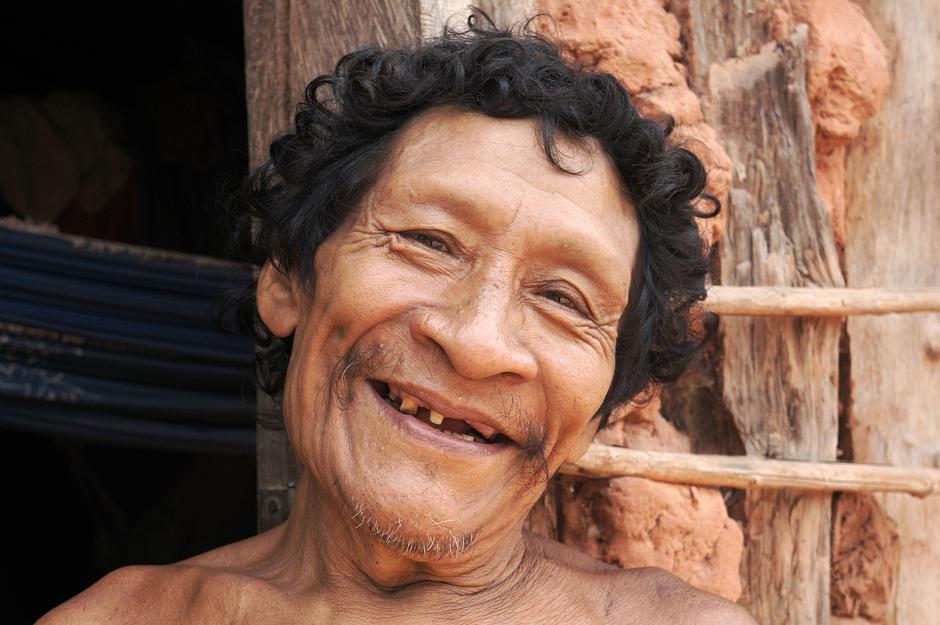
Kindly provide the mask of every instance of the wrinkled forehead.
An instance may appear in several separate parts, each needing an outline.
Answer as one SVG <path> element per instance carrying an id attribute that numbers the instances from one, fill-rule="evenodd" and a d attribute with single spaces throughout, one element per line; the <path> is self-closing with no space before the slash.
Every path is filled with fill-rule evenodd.
<path id="1" fill-rule="evenodd" d="M 556 156 L 564 171 L 550 163 L 542 146 L 536 121 L 532 118 L 495 118 L 483 114 L 452 107 L 434 107 L 414 117 L 402 129 L 388 158 L 387 169 L 392 169 L 397 177 L 405 176 L 411 171 L 422 172 L 437 170 L 454 174 L 486 164 L 509 166 L 520 157 L 527 161 L 527 168 L 522 177 L 566 198 L 579 198 L 581 204 L 599 209 L 598 214 L 606 209 L 619 215 L 633 216 L 633 210 L 624 191 L 618 174 L 606 154 L 593 137 L 573 139 L 558 131 L 553 139 Z"/>

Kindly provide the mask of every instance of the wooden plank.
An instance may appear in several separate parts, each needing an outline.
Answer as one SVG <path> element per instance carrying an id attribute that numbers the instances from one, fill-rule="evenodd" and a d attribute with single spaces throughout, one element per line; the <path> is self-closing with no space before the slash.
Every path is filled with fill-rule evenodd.
<path id="1" fill-rule="evenodd" d="M 788 488 L 805 491 L 826 492 L 898 492 L 923 497 L 940 493 L 940 469 L 901 467 L 882 465 L 764 459 L 752 456 L 734 456 L 657 452 L 622 448 L 594 443 L 574 465 L 562 465 L 559 473 L 594 478 L 606 478 L 630 476 L 677 484 L 748 489 L 775 489 Z"/>
<path id="2" fill-rule="evenodd" d="M 407 45 L 417 41 L 420 35 L 419 4 L 386 0 L 351 0 L 343 3 L 324 0 L 245 0 L 243 7 L 245 31 L 246 79 L 250 159 L 254 167 L 264 161 L 271 141 L 279 135 L 292 129 L 292 116 L 296 104 L 302 100 L 304 87 L 316 76 L 331 71 L 342 54 L 367 45 Z M 285 432 L 259 426 L 257 442 L 257 490 L 259 531 L 264 531 L 286 519 L 292 501 L 293 489 L 301 470 L 291 449 Z M 258 402 L 260 410 L 272 410 L 273 403 L 270 397 L 259 393 Z"/>
<path id="3" fill-rule="evenodd" d="M 246 100 L 248 116 L 249 153 L 251 166 L 255 167 L 266 159 L 269 145 L 272 139 L 289 128 L 292 105 L 300 97 L 300 92 L 291 92 L 288 76 L 288 69 L 290 54 L 288 38 L 288 10 L 289 0 L 243 0 L 245 60 Z"/>
<path id="4" fill-rule="evenodd" d="M 170 250 L 89 237 L 60 232 L 55 224 L 26 221 L 18 217 L 10 215 L 5 217 L 0 217 L 0 228 L 31 233 L 66 241 L 76 248 L 92 252 L 131 256 L 152 261 L 167 261 L 191 264 L 195 266 L 211 267 L 238 271 L 244 269 L 240 263 L 211 256 L 205 256 Z"/>
<path id="5" fill-rule="evenodd" d="M 781 3 L 770 0 L 736 0 L 732 2 L 725 0 L 674 0 L 672 12 L 677 15 L 682 23 L 686 42 L 686 59 L 690 82 L 697 93 L 707 92 L 708 73 L 711 63 L 721 63 L 731 58 L 742 58 L 758 53 L 761 46 L 772 39 L 771 12 Z"/>
<path id="6" fill-rule="evenodd" d="M 406 45 L 417 41 L 421 35 L 418 4 L 388 0 L 352 0 L 341 2 L 325 0 L 245 0 L 243 7 L 245 37 L 246 83 L 249 124 L 249 146 L 252 163 L 256 165 L 265 159 L 271 140 L 292 128 L 292 117 L 295 105 L 302 101 L 304 87 L 316 76 L 330 72 L 343 54 L 364 46 Z"/>
<path id="7" fill-rule="evenodd" d="M 767 316 L 805 316 L 836 317 L 858 315 L 875 315 L 932 311 L 940 312 L 940 288 L 827 288 L 805 287 L 756 287 L 713 286 L 709 289 L 707 299 L 702 303 L 705 309 L 722 315 Z"/>
<path id="8" fill-rule="evenodd" d="M 940 104 L 940 5 L 934 0 L 913 0 L 901 3 L 884 0 L 857 0 L 892 56 L 892 87 L 878 113 L 864 126 L 859 137 L 849 146 L 846 169 L 847 230 L 845 260 L 848 282 L 853 287 L 888 286 L 940 286 L 940 263 L 936 246 L 940 240 Z M 918 314 L 875 318 L 850 318 L 848 324 L 851 394 L 850 435 L 853 461 L 940 467 L 940 314 Z M 897 525 L 900 548 L 900 565 L 895 583 L 894 606 L 888 609 L 888 624 L 911 625 L 938 622 L 940 611 L 940 499 L 915 500 L 897 495 L 880 495 L 875 497 Z"/>
<path id="9" fill-rule="evenodd" d="M 256 428 L 256 502 L 257 526 L 260 533 L 286 520 L 296 492 L 296 485 L 302 469 L 290 447 L 286 434 L 283 430 L 265 427 L 260 421 Z M 259 412 L 267 415 L 276 414 L 278 407 L 269 395 L 259 392 L 257 398 Z"/>
<path id="10" fill-rule="evenodd" d="M 805 58 L 806 26 L 799 26 L 784 44 L 768 43 L 755 54 L 709 67 L 706 119 L 717 131 L 733 162 L 733 181 L 726 208 L 727 229 L 719 250 L 721 285 L 798 286 L 839 287 L 843 286 L 828 213 L 816 189 L 813 127 L 805 85 Z M 839 319 L 807 318 L 784 319 L 728 317 L 721 320 L 723 402 L 731 414 L 748 455 L 807 460 L 835 461 L 838 433 L 837 394 Z M 750 490 L 746 496 L 745 602 L 758 622 L 779 624 L 829 623 L 829 560 L 831 497 L 825 494 L 785 490 L 770 491 Z"/>

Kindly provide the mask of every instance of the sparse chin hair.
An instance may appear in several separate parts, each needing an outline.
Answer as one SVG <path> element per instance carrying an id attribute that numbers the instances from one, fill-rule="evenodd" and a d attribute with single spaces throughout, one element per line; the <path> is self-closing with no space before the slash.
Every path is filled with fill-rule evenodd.
<path id="1" fill-rule="evenodd" d="M 408 557 L 426 560 L 446 560 L 455 558 L 468 552 L 472 547 L 476 538 L 476 533 L 456 534 L 442 527 L 447 532 L 435 534 L 425 531 L 419 531 L 401 518 L 390 524 L 380 523 L 370 509 L 363 504 L 347 502 L 346 507 L 354 528 L 367 532 L 387 549 Z"/>

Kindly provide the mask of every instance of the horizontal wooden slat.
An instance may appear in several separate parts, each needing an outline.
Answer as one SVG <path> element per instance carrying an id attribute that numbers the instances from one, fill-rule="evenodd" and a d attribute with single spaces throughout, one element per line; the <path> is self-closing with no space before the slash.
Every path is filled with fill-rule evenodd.
<path id="1" fill-rule="evenodd" d="M 722 315 L 763 316 L 818 316 L 823 317 L 857 315 L 876 315 L 893 313 L 940 312 L 940 288 L 824 288 L 802 287 L 751 287 L 713 286 L 708 289 L 708 296 L 703 304 L 706 309 Z"/>
<path id="2" fill-rule="evenodd" d="M 936 469 L 862 464 L 770 459 L 746 456 L 699 455 L 695 454 L 656 452 L 628 449 L 594 443 L 575 465 L 563 465 L 560 473 L 597 478 L 632 476 L 670 483 L 718 487 L 780 489 L 794 489 L 810 491 L 901 492 L 921 497 L 940 493 L 940 470 Z"/>

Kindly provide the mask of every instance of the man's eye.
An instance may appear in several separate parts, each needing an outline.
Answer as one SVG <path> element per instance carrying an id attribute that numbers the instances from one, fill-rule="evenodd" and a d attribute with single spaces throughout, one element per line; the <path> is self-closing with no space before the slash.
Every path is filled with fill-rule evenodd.
<path id="1" fill-rule="evenodd" d="M 578 312 L 581 312 L 581 307 L 570 297 L 561 291 L 553 290 L 543 292 L 544 297 L 562 306 L 569 308 Z"/>
<path id="2" fill-rule="evenodd" d="M 442 252 L 449 252 L 448 247 L 444 240 L 439 237 L 426 233 L 410 233 L 402 233 L 402 236 L 434 250 Z"/>

